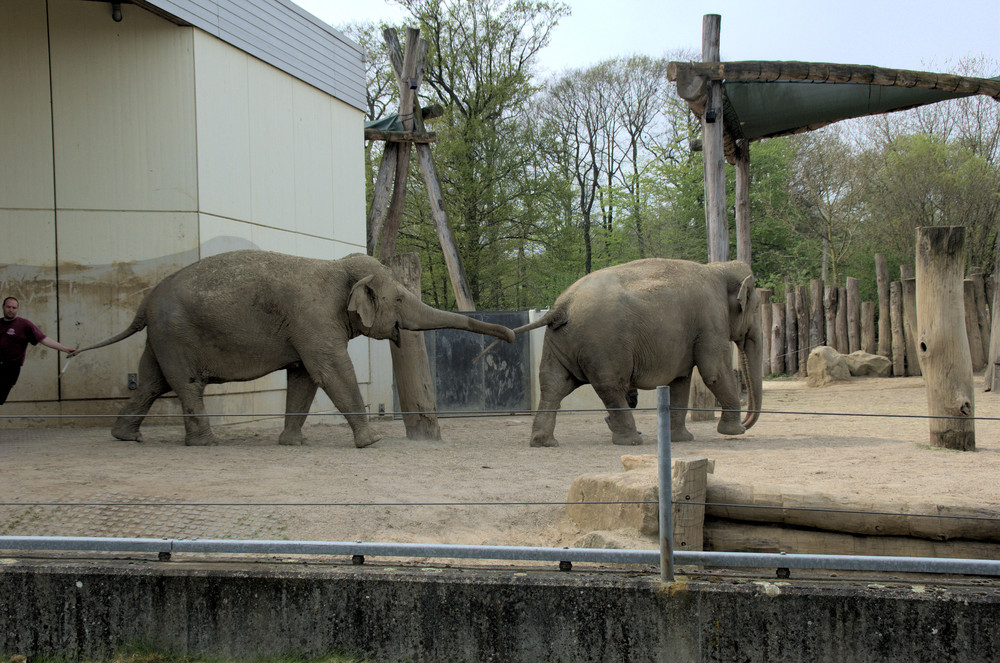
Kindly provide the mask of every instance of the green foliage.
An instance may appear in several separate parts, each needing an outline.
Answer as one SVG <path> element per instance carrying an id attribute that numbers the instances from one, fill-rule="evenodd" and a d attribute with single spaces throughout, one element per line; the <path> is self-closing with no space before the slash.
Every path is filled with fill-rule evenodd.
<path id="1" fill-rule="evenodd" d="M 700 138 L 701 124 L 665 78 L 666 61 L 697 59 L 689 52 L 665 58 L 619 58 L 541 79 L 535 59 L 569 11 L 565 4 L 527 0 L 400 0 L 429 44 L 420 104 L 441 103 L 446 112 L 427 126 L 439 136 L 432 150 L 450 226 L 478 309 L 519 309 L 549 306 L 563 289 L 587 272 L 651 255 L 705 262 L 707 253 L 702 152 L 691 152 L 689 141 Z M 1000 213 L 1000 115 L 993 100 L 970 98 L 913 111 L 838 124 L 815 132 L 751 144 L 750 226 L 752 265 L 758 286 L 773 288 L 775 302 L 783 301 L 785 279 L 801 285 L 816 277 L 843 288 L 847 276 L 860 279 L 863 300 L 876 300 L 874 253 L 885 253 L 892 278 L 898 279 L 900 264 L 912 264 L 916 226 L 942 224 L 966 226 L 967 263 L 993 274 Z M 421 177 L 413 158 L 397 251 L 414 250 L 422 256 L 424 299 L 439 308 L 455 308 L 453 289 Z M 369 71 L 369 113 L 395 112 L 395 85 L 386 86 L 385 65 Z M 731 254 L 735 258 L 734 171 L 726 166 Z M 381 28 L 354 26 L 374 62 Z M 377 168 L 379 151 L 373 151 L 367 174 L 370 188 Z M 975 66 L 996 69 L 994 62 L 977 61 Z"/>

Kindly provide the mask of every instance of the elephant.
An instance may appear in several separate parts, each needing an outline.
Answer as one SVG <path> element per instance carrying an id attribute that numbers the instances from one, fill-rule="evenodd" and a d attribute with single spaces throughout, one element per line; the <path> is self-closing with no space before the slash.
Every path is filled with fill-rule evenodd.
<path id="1" fill-rule="evenodd" d="M 287 375 L 286 414 L 279 444 L 298 445 L 306 442 L 301 430 L 317 389 L 321 386 L 350 425 L 356 447 L 367 447 L 381 438 L 371 429 L 348 350 L 348 340 L 361 335 L 399 342 L 400 330 L 462 329 L 513 342 L 515 334 L 508 328 L 429 307 L 394 278 L 389 269 L 372 257 L 356 253 L 338 260 L 313 259 L 257 250 L 242 250 L 206 257 L 166 277 L 145 296 L 131 324 L 120 334 L 72 354 L 113 344 L 147 328 L 147 342 L 140 363 L 137 388 L 116 419 L 111 432 L 118 439 L 142 442 L 139 426 L 155 400 L 172 389 L 179 397 L 184 415 L 186 445 L 218 444 L 204 410 L 203 393 L 207 384 L 252 380 L 284 368 Z"/>
<path id="2" fill-rule="evenodd" d="M 607 420 L 614 444 L 635 445 L 643 443 L 630 409 L 636 406 L 637 389 L 652 389 L 664 384 L 671 386 L 671 440 L 686 441 L 694 438 L 684 425 L 693 367 L 697 366 L 704 381 L 723 407 L 718 432 L 729 435 L 742 434 L 758 421 L 762 389 L 762 338 L 759 319 L 759 301 L 750 267 L 743 261 L 704 264 L 683 260 L 649 258 L 601 269 L 579 279 L 559 296 L 549 311 L 536 321 L 513 330 L 517 334 L 546 326 L 538 378 L 541 396 L 532 426 L 531 447 L 559 446 L 554 434 L 556 414 L 563 399 L 579 386 L 590 383 L 609 411 Z M 748 396 L 747 416 L 740 422 L 740 388 L 732 368 L 731 340 L 737 344 Z"/>

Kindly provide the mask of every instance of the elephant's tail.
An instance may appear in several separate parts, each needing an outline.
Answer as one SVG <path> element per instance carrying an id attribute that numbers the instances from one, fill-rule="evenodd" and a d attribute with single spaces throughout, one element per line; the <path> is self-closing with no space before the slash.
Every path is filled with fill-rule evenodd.
<path id="1" fill-rule="evenodd" d="M 536 321 L 520 327 L 511 330 L 515 335 L 524 332 L 526 332 L 546 326 L 550 326 L 554 329 L 563 326 L 567 321 L 567 315 L 565 309 L 560 307 L 556 308 L 554 307 Z M 501 340 L 496 340 L 484 349 L 473 361 L 473 365 L 493 349 L 492 348 L 499 344 Z"/>
<path id="2" fill-rule="evenodd" d="M 78 350 L 68 355 L 71 357 L 78 355 L 82 352 L 102 347 L 116 343 L 140 331 L 146 327 L 146 321 L 145 302 L 143 302 L 129 326 L 125 330 L 114 336 L 98 343 Z"/>

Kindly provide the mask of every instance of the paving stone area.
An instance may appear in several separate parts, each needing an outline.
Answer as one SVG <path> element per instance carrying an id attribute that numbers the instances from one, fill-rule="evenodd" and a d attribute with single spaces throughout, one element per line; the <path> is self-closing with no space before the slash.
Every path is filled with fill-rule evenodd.
<path id="1" fill-rule="evenodd" d="M 166 498 L 127 496 L 111 492 L 88 495 L 69 495 L 50 504 L 24 505 L 0 504 L 0 536 L 69 536 L 190 539 L 286 539 L 287 525 L 276 511 L 270 508 L 250 505 L 215 505 L 172 503 Z"/>

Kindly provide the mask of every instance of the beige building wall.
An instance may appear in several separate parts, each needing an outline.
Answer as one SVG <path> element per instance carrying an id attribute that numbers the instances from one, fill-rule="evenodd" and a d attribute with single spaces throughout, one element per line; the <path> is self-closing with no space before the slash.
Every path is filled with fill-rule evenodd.
<path id="1" fill-rule="evenodd" d="M 123 5 L 124 21 L 112 22 L 107 3 L 57 0 L 39 0 L 0 3 L 0 213 L 0 291 L 20 297 L 23 314 L 65 344 L 81 348 L 124 330 L 145 293 L 166 275 L 202 256 L 250 247 L 332 259 L 366 250 L 362 112 L 193 27 L 180 27 L 134 5 Z M 21 377 L 3 411 L 8 414 L 116 412 L 128 394 L 128 373 L 136 373 L 146 334 L 140 333 L 121 343 L 69 359 L 39 345 L 31 348 Z M 254 382 L 209 387 L 209 412 L 272 413 L 284 411 L 284 375 L 279 373 Z M 385 343 L 356 339 L 350 346 L 363 393 L 385 402 L 392 377 L 373 377 L 371 365 L 381 366 Z M 317 408 L 332 409 L 325 396 L 317 399 Z M 154 411 L 175 408 L 169 401 Z"/>

